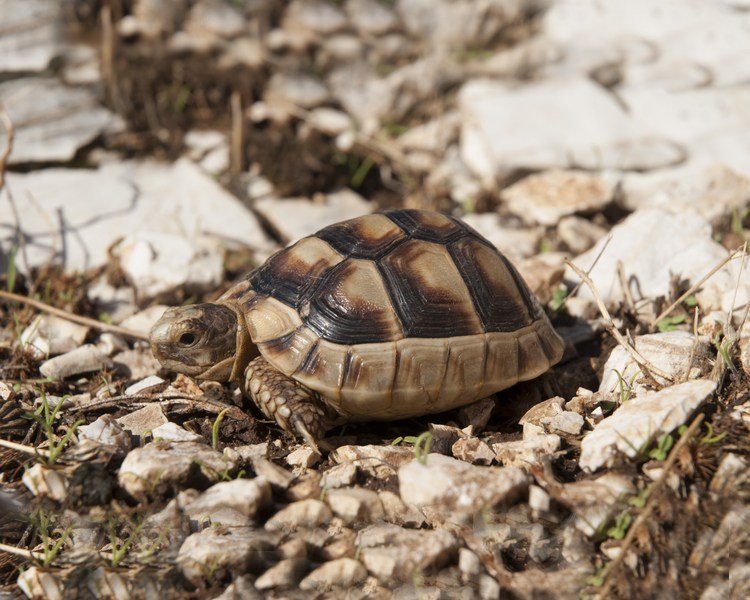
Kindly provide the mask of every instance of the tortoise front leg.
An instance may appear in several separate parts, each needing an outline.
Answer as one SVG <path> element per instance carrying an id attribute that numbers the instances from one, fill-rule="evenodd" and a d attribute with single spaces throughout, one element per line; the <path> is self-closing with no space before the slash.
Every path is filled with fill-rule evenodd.
<path id="1" fill-rule="evenodd" d="M 329 426 L 330 411 L 318 393 L 311 390 L 277 370 L 262 357 L 258 357 L 250 362 L 245 371 L 245 392 L 267 417 L 275 420 L 284 430 L 301 437 L 318 451 L 318 440 L 322 440 Z"/>

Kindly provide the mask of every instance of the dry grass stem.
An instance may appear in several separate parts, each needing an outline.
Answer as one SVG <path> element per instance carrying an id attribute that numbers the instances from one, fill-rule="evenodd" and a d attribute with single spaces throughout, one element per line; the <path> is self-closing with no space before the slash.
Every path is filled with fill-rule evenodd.
<path id="1" fill-rule="evenodd" d="M 35 552 L 24 548 L 19 548 L 15 546 L 0 543 L 0 552 L 6 552 L 6 553 L 23 557 L 30 557 L 35 560 L 43 561 L 45 557 L 43 553 L 39 552 Z"/>
<path id="2" fill-rule="evenodd" d="M 0 158 L 0 192 L 3 188 L 5 183 L 5 175 L 7 162 L 13 149 L 13 145 L 15 132 L 13 124 L 7 111 L 4 106 L 0 102 L 0 120 L 3 124 L 6 130 L 6 146 Z"/>
<path id="3" fill-rule="evenodd" d="M 36 448 L 32 446 L 25 445 L 2 439 L 0 439 L 0 446 L 8 449 L 36 456 L 36 455 L 40 455 L 46 458 L 50 455 L 48 450 L 44 449 Z"/>
<path id="4" fill-rule="evenodd" d="M 626 558 L 627 552 L 639 531 L 650 519 L 656 505 L 655 499 L 665 485 L 679 454 L 696 433 L 704 418 L 703 414 L 698 414 L 689 427 L 674 445 L 663 466 L 662 472 L 658 480 L 651 486 L 645 506 L 629 529 L 621 545 L 617 557 L 609 564 L 606 580 L 598 594 L 599 598 L 610 598 L 611 589 L 614 583 L 613 575 L 621 566 Z"/>
<path id="5" fill-rule="evenodd" d="M 613 320 L 591 278 L 581 269 L 566 257 L 565 261 L 591 290 L 598 308 L 604 320 L 604 325 L 610 333 L 617 341 L 633 358 L 640 367 L 648 374 L 656 375 L 673 384 L 673 377 L 652 364 L 647 360 L 627 341 L 614 324 Z"/>
<path id="6" fill-rule="evenodd" d="M 677 306 L 698 289 L 709 279 L 729 262 L 734 259 L 739 252 L 744 252 L 744 249 L 737 249 L 729 255 L 713 268 L 697 282 L 694 284 L 684 293 L 668 307 L 660 313 L 657 317 L 653 319 L 650 325 L 653 327 L 660 321 L 669 315 Z"/>
<path id="7" fill-rule="evenodd" d="M 230 158 L 230 167 L 231 175 L 237 177 L 241 172 L 245 163 L 244 156 L 244 133 L 243 120 L 242 101 L 240 93 L 236 91 L 231 94 L 230 102 L 232 126 L 231 131 Z"/>
<path id="8" fill-rule="evenodd" d="M 29 305 L 37 309 L 70 321 L 90 327 L 99 331 L 111 333 L 120 335 L 134 339 L 143 340 L 148 340 L 148 335 L 143 333 L 114 325 L 109 324 L 93 319 L 73 314 L 49 305 L 43 302 L 24 296 L 0 290 L 0 299 L 4 299 Z"/>
<path id="9" fill-rule="evenodd" d="M 617 260 L 617 272 L 623 295 L 627 306 L 631 313 L 637 314 L 635 303 L 626 278 L 622 261 Z"/>

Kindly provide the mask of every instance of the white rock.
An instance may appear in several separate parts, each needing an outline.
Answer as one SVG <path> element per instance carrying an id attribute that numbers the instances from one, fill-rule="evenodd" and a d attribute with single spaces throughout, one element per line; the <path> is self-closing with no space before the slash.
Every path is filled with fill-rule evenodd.
<path id="1" fill-rule="evenodd" d="M 138 395 L 150 391 L 160 386 L 166 381 L 156 375 L 152 375 L 131 385 L 125 389 L 125 395 Z"/>
<path id="2" fill-rule="evenodd" d="M 563 408 L 565 401 L 562 397 L 556 396 L 534 405 L 519 419 L 519 425 L 533 424 L 542 426 L 552 418 L 557 415 L 563 412 Z"/>
<path id="3" fill-rule="evenodd" d="M 581 254 L 593 246 L 597 241 L 605 236 L 607 232 L 604 228 L 599 226 L 587 219 L 575 216 L 562 217 L 557 225 L 557 231 L 560 238 L 567 246 L 573 254 Z"/>
<path id="4" fill-rule="evenodd" d="M 130 433 L 137 436 L 142 436 L 146 433 L 151 432 L 158 427 L 167 423 L 168 421 L 162 409 L 161 405 L 157 402 L 152 402 L 141 408 L 116 419 L 117 423 Z"/>
<path id="5" fill-rule="evenodd" d="M 722 164 L 708 162 L 704 165 L 694 160 L 685 165 L 666 170 L 649 173 L 627 173 L 622 178 L 622 196 L 624 205 L 631 210 L 653 207 L 658 207 L 677 211 L 690 210 L 696 212 L 708 221 L 715 223 L 735 210 L 742 211 L 750 201 L 750 177 L 747 173 L 741 175 Z"/>
<path id="6" fill-rule="evenodd" d="M 323 473 L 320 486 L 324 489 L 333 489 L 352 485 L 356 481 L 357 471 L 357 466 L 353 463 L 344 463 L 333 467 Z"/>
<path id="7" fill-rule="evenodd" d="M 691 212 L 673 213 L 660 209 L 644 209 L 634 213 L 612 229 L 609 236 L 601 240 L 591 249 L 574 260 L 577 266 L 589 274 L 603 300 L 608 304 L 620 302 L 623 298 L 617 271 L 617 263 L 622 262 L 626 280 L 637 280 L 637 286 L 632 285 L 631 290 L 636 300 L 668 295 L 671 278 L 676 275 L 689 281 L 697 281 L 727 256 L 727 251 L 711 239 L 711 225 L 701 217 Z M 581 287 L 578 296 L 588 299 L 594 298 L 586 286 Z M 570 269 L 565 276 L 576 282 L 577 277 Z M 598 261 L 591 267 L 598 255 Z"/>
<path id="8" fill-rule="evenodd" d="M 112 363 L 108 356 L 104 353 L 96 346 L 92 344 L 86 344 L 68 352 L 46 361 L 40 365 L 39 370 L 43 376 L 55 379 L 62 379 L 73 375 L 96 371 L 110 367 Z"/>
<path id="9" fill-rule="evenodd" d="M 636 494 L 636 489 L 631 478 L 614 473 L 607 473 L 596 479 L 586 479 L 565 484 L 561 488 L 557 496 L 558 501 L 565 503 L 576 515 L 575 525 L 577 529 L 587 535 L 592 535 L 617 512 L 621 511 L 625 499 Z"/>
<path id="10" fill-rule="evenodd" d="M 173 422 L 166 422 L 150 430 L 154 440 L 160 440 L 172 442 L 203 442 L 204 440 L 202 436 L 196 433 L 191 432 Z"/>
<path id="11" fill-rule="evenodd" d="M 34 566 L 30 566 L 19 574 L 17 581 L 18 587 L 25 593 L 28 598 L 43 598 L 47 600 L 63 600 L 64 596 L 63 594 L 64 586 L 60 578 L 48 571 Z"/>
<path id="12" fill-rule="evenodd" d="M 314 499 L 307 499 L 298 501 L 288 505 L 279 511 L 268 520 L 264 526 L 267 531 L 281 531 L 290 532 L 300 528 L 304 529 L 313 528 L 328 523 L 332 517 L 331 509 L 322 501 Z"/>
<path id="13" fill-rule="evenodd" d="M 655 138 L 668 141 L 673 147 L 680 148 L 683 155 L 702 163 L 718 162 L 746 177 L 750 177 L 750 150 L 743 143 L 750 128 L 750 118 L 742 107 L 750 101 L 750 89 L 746 86 L 711 86 L 674 93 L 661 89 L 645 88 L 623 89 L 620 96 L 631 112 L 635 120 Z"/>
<path id="14" fill-rule="evenodd" d="M 361 446 L 345 445 L 337 448 L 329 454 L 330 459 L 337 464 L 353 463 L 361 470 L 379 479 L 385 479 L 394 474 L 399 467 L 410 462 L 414 459 L 414 448 L 403 446 L 391 446 L 369 445 Z"/>
<path id="15" fill-rule="evenodd" d="M 321 0 L 295 0 L 288 5 L 284 15 L 283 28 L 291 33 L 313 32 L 317 34 L 329 35 L 344 28 L 347 24 L 346 16 L 337 6 Z"/>
<path id="16" fill-rule="evenodd" d="M 264 96 L 264 102 L 275 107 L 285 104 L 306 109 L 311 109 L 325 103 L 329 98 L 329 93 L 324 82 L 310 75 L 302 73 L 291 73 L 277 72 L 270 79 L 267 85 Z"/>
<path id="17" fill-rule="evenodd" d="M 565 411 L 552 417 L 549 422 L 549 428 L 553 433 L 555 432 L 574 436 L 579 434 L 583 426 L 584 422 L 583 416 L 575 412 Z"/>
<path id="18" fill-rule="evenodd" d="M 334 109 L 326 107 L 320 107 L 312 110 L 309 115 L 306 122 L 314 128 L 330 136 L 337 136 L 353 129 L 354 125 L 351 118 L 344 112 Z"/>
<path id="19" fill-rule="evenodd" d="M 520 229 L 501 225 L 498 215 L 494 213 L 474 213 L 462 216 L 463 221 L 489 240 L 496 248 L 508 256 L 516 260 L 529 257 L 537 254 L 542 236 L 540 231 L 533 229 Z"/>
<path id="20" fill-rule="evenodd" d="M 63 501 L 67 496 L 67 481 L 63 472 L 46 467 L 40 463 L 36 463 L 29 468 L 25 470 L 22 476 L 22 481 L 29 491 L 36 496 L 44 496 L 56 501 Z"/>
<path id="21" fill-rule="evenodd" d="M 464 438 L 456 441 L 452 447 L 452 453 L 454 457 L 469 463 L 484 465 L 490 465 L 495 458 L 495 454 L 486 443 L 478 438 Z"/>
<path id="22" fill-rule="evenodd" d="M 268 481 L 261 477 L 257 477 L 253 479 L 239 479 L 217 483 L 203 492 L 193 501 L 184 507 L 184 512 L 197 522 L 202 523 L 208 518 L 212 524 L 220 524 L 227 527 L 233 527 L 251 525 L 258 512 L 268 507 L 271 502 L 271 489 Z"/>
<path id="23" fill-rule="evenodd" d="M 268 480 L 271 485 L 281 490 L 286 490 L 291 484 L 294 478 L 291 472 L 263 457 L 252 457 L 252 466 L 258 476 L 261 476 Z M 258 450 L 263 450 L 261 446 Z M 240 456 L 245 455 L 242 452 Z"/>
<path id="24" fill-rule="evenodd" d="M 53 0 L 5 0 L 0 18 L 0 30 L 4 31 L 0 39 L 0 73 L 24 73 L 45 71 L 53 59 L 61 53 L 64 47 L 64 34 L 62 20 L 58 19 L 58 7 Z"/>
<path id="25" fill-rule="evenodd" d="M 345 8 L 350 20 L 354 26 L 361 34 L 368 35 L 381 36 L 390 31 L 398 28 L 399 21 L 397 16 L 390 6 L 382 3 L 377 0 L 352 0 L 346 3 Z"/>
<path id="26" fill-rule="evenodd" d="M 492 445 L 497 461 L 502 465 L 509 467 L 517 467 L 523 469 L 528 469 L 535 465 L 540 464 L 541 459 L 555 453 L 560 449 L 561 439 L 557 434 L 540 434 L 520 441 L 500 442 Z M 523 431 L 526 437 L 526 424 Z"/>
<path id="27" fill-rule="evenodd" d="M 149 232 L 139 232 L 127 237 L 113 249 L 113 253 L 119 260 L 124 272 L 137 291 L 139 298 L 146 299 L 170 292 L 183 286 L 198 291 L 205 291 L 217 287 L 223 278 L 223 252 L 216 242 L 206 239 L 190 241 L 178 235 Z"/>
<path id="28" fill-rule="evenodd" d="M 567 54 L 588 54 L 591 68 L 610 57 L 607 50 L 614 49 L 622 67 L 622 86 L 681 89 L 707 84 L 723 87 L 745 82 L 750 72 L 750 67 L 737 59 L 750 49 L 750 43 L 745 35 L 748 19 L 747 14 L 724 6 L 722 2 L 706 3 L 694 0 L 663 2 L 656 13 L 650 0 L 618 0 L 600 4 L 593 0 L 566 0 L 552 4 L 542 21 L 543 36 L 563 48 Z"/>
<path id="29" fill-rule="evenodd" d="M 190 33 L 201 33 L 212 34 L 219 38 L 230 38 L 241 34 L 247 27 L 244 15 L 235 5 L 218 0 L 201 0 L 192 7 L 183 28 Z"/>
<path id="30" fill-rule="evenodd" d="M 195 129 L 189 131 L 185 134 L 183 142 L 187 148 L 188 155 L 192 160 L 199 161 L 208 153 L 215 149 L 227 146 L 228 142 L 227 135 L 219 131 L 210 129 L 202 130 Z"/>
<path id="31" fill-rule="evenodd" d="M 233 470 L 236 465 L 217 451 L 202 443 L 186 442 L 162 442 L 149 443 L 128 453 L 121 466 L 118 475 L 118 484 L 131 496 L 138 498 L 163 488 L 168 488 L 184 483 L 195 469 L 199 469 L 202 476 L 211 481 L 219 480 L 222 474 Z"/>
<path id="32" fill-rule="evenodd" d="M 538 513 L 544 513 L 549 511 L 551 503 L 550 495 L 542 488 L 532 484 L 529 488 L 529 497 L 528 502 L 530 508 Z"/>
<path id="33" fill-rule="evenodd" d="M 153 305 L 127 318 L 120 323 L 122 327 L 146 334 L 148 334 L 155 323 L 160 319 L 164 312 L 168 307 L 165 305 Z"/>
<path id="34" fill-rule="evenodd" d="M 699 378 L 710 370 L 711 350 L 706 340 L 701 338 L 696 339 L 693 334 L 687 331 L 671 331 L 662 333 L 650 334 L 634 337 L 635 349 L 651 364 L 670 375 L 675 382 Z M 618 345 L 612 351 L 603 368 L 599 392 L 620 394 L 620 375 L 626 394 L 630 384 L 634 386 L 633 391 L 637 391 L 644 376 L 641 368 L 624 348 Z M 659 376 L 653 376 L 662 386 L 669 383 Z"/>
<path id="35" fill-rule="evenodd" d="M 50 258 L 49 239 L 60 239 L 52 249 L 65 258 L 64 266 L 71 271 L 83 271 L 108 264 L 110 259 L 108 251 L 115 241 L 134 233 L 157 232 L 182 236 L 192 244 L 192 240 L 203 235 L 216 239 L 228 245 L 240 243 L 258 250 L 270 250 L 273 246 L 254 215 L 199 167 L 187 159 L 181 159 L 171 165 L 148 161 L 134 161 L 105 165 L 95 171 L 72 169 L 49 169 L 23 174 L 7 173 L 7 183 L 17 198 L 33 197 L 35 202 L 18 203 L 19 220 L 30 239 L 25 248 L 32 267 L 46 264 Z M 11 245 L 15 224 L 5 191 L 0 194 L 0 230 L 10 232 L 0 234 L 0 243 Z M 61 217 L 69 226 L 63 236 L 49 224 L 56 223 Z M 19 269 L 26 271 L 23 253 L 19 253 Z M 106 204 L 99 202 L 101 196 L 108 199 Z"/>
<path id="36" fill-rule="evenodd" d="M 257 578 L 253 587 L 258 590 L 267 590 L 282 587 L 293 587 L 298 585 L 308 568 L 306 559 L 297 557 L 282 560 L 270 568 Z M 241 597 L 243 596 L 234 596 L 231 598 Z"/>
<path id="37" fill-rule="evenodd" d="M 494 467 L 478 467 L 453 458 L 437 454 L 428 454 L 425 465 L 416 460 L 401 467 L 398 472 L 400 495 L 405 503 L 420 506 L 428 505 L 451 511 L 473 512 L 485 508 L 489 508 L 501 502 L 508 501 L 524 491 L 528 485 L 527 475 L 520 469 L 510 467 L 506 468 Z"/>
<path id="38" fill-rule="evenodd" d="M 271 225 L 285 241 L 293 241 L 313 233 L 326 226 L 339 221 L 368 214 L 372 209 L 371 205 L 363 198 L 351 190 L 345 189 L 335 193 L 327 194 L 322 202 L 314 202 L 304 199 L 262 199 L 256 202 L 255 208 Z"/>
<path id="39" fill-rule="evenodd" d="M 305 445 L 293 451 L 288 455 L 286 456 L 285 461 L 288 465 L 305 469 L 312 467 L 320 461 L 321 455 L 316 450 L 309 446 Z"/>
<path id="40" fill-rule="evenodd" d="M 107 316 L 113 323 L 118 324 L 137 312 L 138 308 L 136 303 L 135 292 L 130 286 L 116 288 L 108 284 L 105 277 L 101 277 L 88 287 L 87 292 L 88 298 L 96 304 L 97 308 L 102 314 Z"/>
<path id="41" fill-rule="evenodd" d="M 528 176 L 501 191 L 501 198 L 506 204 L 509 210 L 529 224 L 556 225 L 562 217 L 574 214 L 601 210 L 612 201 L 617 181 L 611 176 L 589 173 L 583 171 L 552 169 L 541 173 Z"/>
<path id="42" fill-rule="evenodd" d="M 262 68 L 268 59 L 268 54 L 269 48 L 261 39 L 244 37 L 232 40 L 224 50 L 218 61 L 217 66 L 220 71 L 230 71 L 238 69 L 251 70 L 256 70 Z"/>
<path id="43" fill-rule="evenodd" d="M 425 518 L 421 511 L 416 507 L 412 505 L 406 505 L 396 493 L 385 490 L 378 493 L 385 513 L 385 520 L 399 526 L 415 529 L 420 529 L 425 522 Z"/>
<path id="44" fill-rule="evenodd" d="M 437 47 L 447 47 L 457 49 L 464 49 L 468 47 L 481 47 L 495 38 L 503 28 L 521 16 L 528 3 L 518 0 L 495 1 L 491 0 L 457 1 L 445 0 L 399 0 L 396 4 L 396 8 L 407 30 L 414 36 L 428 40 Z"/>
<path id="45" fill-rule="evenodd" d="M 694 380 L 630 399 L 611 415 L 600 422 L 582 441 L 580 463 L 581 468 L 592 471 L 610 463 L 618 451 L 632 457 L 649 442 L 687 422 L 694 411 L 715 389 L 716 383 L 709 380 Z"/>
<path id="46" fill-rule="evenodd" d="M 377 492 L 359 487 L 331 489 L 326 494 L 326 501 L 336 515 L 343 519 L 345 523 L 365 522 L 369 523 L 379 521 L 384 515 L 384 510 Z"/>
<path id="47" fill-rule="evenodd" d="M 242 461 L 246 463 L 251 463 L 258 459 L 264 459 L 268 458 L 269 452 L 268 442 L 263 442 L 257 444 L 238 446 L 233 449 L 240 455 Z"/>
<path id="48" fill-rule="evenodd" d="M 461 117 L 458 111 L 449 111 L 421 125 L 411 128 L 398 137 L 398 144 L 406 151 L 421 151 L 438 155 L 444 152 L 447 147 L 458 139 L 461 122 Z"/>
<path id="49" fill-rule="evenodd" d="M 474 80 L 464 85 L 459 94 L 459 104 L 463 117 L 463 127 L 461 141 L 462 156 L 467 165 L 481 178 L 491 180 L 520 169 L 539 170 L 552 168 L 619 169 L 656 168 L 674 164 L 685 157 L 668 139 L 661 139 L 630 116 L 607 91 L 581 75 L 529 83 L 522 85 L 493 81 Z"/>
<path id="50" fill-rule="evenodd" d="M 15 128 L 13 151 L 9 158 L 9 165 L 31 162 L 61 162 L 71 160 L 79 149 L 104 132 L 113 133 L 124 129 L 124 123 L 121 118 L 102 106 L 98 105 L 98 98 L 86 87 L 66 87 L 56 78 L 35 77 L 8 80 L 0 84 L 0 98 Z M 5 127 L 0 124 L 0 136 L 5 139 Z M 37 203 L 23 202 L 31 207 Z M 22 220 L 24 228 L 30 223 Z M 18 190 L 13 191 L 20 198 Z"/>
<path id="51" fill-rule="evenodd" d="M 457 542 L 453 535 L 446 530 L 408 530 L 395 525 L 386 524 L 382 525 L 373 525 L 359 532 L 356 545 L 360 550 L 360 558 L 368 570 L 384 582 L 402 581 L 410 578 L 414 573 L 433 568 L 438 568 L 454 560 L 457 553 Z"/>
<path id="52" fill-rule="evenodd" d="M 132 448 L 130 436 L 114 418 L 110 415 L 102 415 L 90 424 L 81 426 L 76 430 L 81 439 L 88 439 L 113 448 L 117 449 L 117 454 L 125 454 Z"/>
<path id="53" fill-rule="evenodd" d="M 212 579 L 220 571 L 236 572 L 264 567 L 267 553 L 273 552 L 274 546 L 269 540 L 269 536 L 264 531 L 248 527 L 217 528 L 210 527 L 188 537 L 183 543 L 177 555 L 176 562 L 187 579 L 197 585 L 205 579 Z"/>
<path id="54" fill-rule="evenodd" d="M 29 351 L 35 358 L 42 358 L 71 351 L 82 345 L 89 331 L 88 327 L 51 315 L 38 315 L 26 329 L 21 334 L 20 341 L 25 350 Z"/>
<path id="55" fill-rule="evenodd" d="M 299 584 L 300 589 L 305 591 L 320 590 L 326 590 L 335 586 L 345 588 L 351 588 L 357 585 L 366 579 L 367 575 L 367 570 L 362 563 L 357 560 L 350 558 L 339 558 L 325 563 L 307 575 Z"/>

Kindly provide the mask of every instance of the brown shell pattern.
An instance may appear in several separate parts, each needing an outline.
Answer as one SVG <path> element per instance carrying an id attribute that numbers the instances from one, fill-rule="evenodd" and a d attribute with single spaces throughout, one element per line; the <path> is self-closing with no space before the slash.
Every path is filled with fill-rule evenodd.
<path id="1" fill-rule="evenodd" d="M 277 253 L 249 276 L 249 283 L 238 284 L 243 293 L 224 296 L 243 304 L 250 333 L 265 358 L 278 369 L 320 393 L 348 419 L 391 419 L 442 411 L 465 404 L 542 373 L 559 360 L 564 346 L 516 270 L 489 242 L 457 219 L 429 211 L 397 210 L 358 218 L 333 225 Z"/>

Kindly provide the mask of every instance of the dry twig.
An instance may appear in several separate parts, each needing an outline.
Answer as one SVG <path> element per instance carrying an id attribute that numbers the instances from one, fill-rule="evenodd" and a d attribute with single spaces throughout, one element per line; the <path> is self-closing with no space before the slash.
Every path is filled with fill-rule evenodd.
<path id="1" fill-rule="evenodd" d="M 658 316 L 654 318 L 650 324 L 652 328 L 660 321 L 669 315 L 677 306 L 698 289 L 711 277 L 729 262 L 734 259 L 739 252 L 745 253 L 743 249 L 737 249 L 729 255 L 712 269 L 697 282 L 694 284 L 684 293 L 668 307 L 664 310 Z"/>
<path id="2" fill-rule="evenodd" d="M 16 443 L 8 440 L 0 439 L 0 447 L 3 447 L 12 450 L 35 456 L 40 455 L 45 457 L 49 457 L 49 450 L 43 449 Z"/>
<path id="3" fill-rule="evenodd" d="M 591 290 L 598 308 L 604 320 L 604 325 L 610 333 L 625 350 L 632 356 L 635 361 L 645 372 L 658 376 L 671 383 L 673 382 L 673 377 L 652 364 L 647 360 L 627 341 L 614 324 L 610 314 L 590 277 L 570 260 L 566 258 L 565 261 Z"/>
<path id="4" fill-rule="evenodd" d="M 49 305 L 43 302 L 24 296 L 0 290 L 0 299 L 4 299 L 29 305 L 37 309 L 70 321 L 87 326 L 100 331 L 121 335 L 129 338 L 141 340 L 148 340 L 148 336 L 141 332 L 109 324 L 93 319 L 73 314 Z"/>

